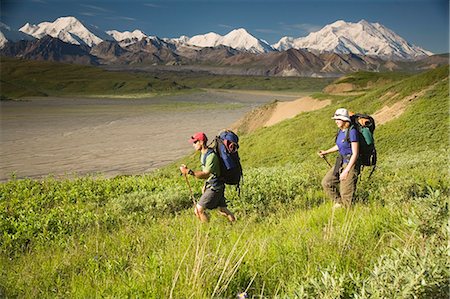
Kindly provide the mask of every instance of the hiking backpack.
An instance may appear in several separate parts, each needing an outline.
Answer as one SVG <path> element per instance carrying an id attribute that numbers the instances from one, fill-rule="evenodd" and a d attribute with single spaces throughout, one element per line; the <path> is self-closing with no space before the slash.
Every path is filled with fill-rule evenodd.
<path id="1" fill-rule="evenodd" d="M 353 127 L 358 131 L 359 137 L 359 161 L 362 166 L 376 166 L 377 160 L 377 154 L 375 146 L 374 133 L 376 127 L 374 118 L 369 115 L 357 113 L 350 115 L 351 123 L 351 127 Z M 348 138 L 348 136 L 345 137 Z"/>
<path id="2" fill-rule="evenodd" d="M 218 154 L 221 167 L 221 177 L 225 184 L 234 185 L 240 186 L 239 185 L 242 175 L 242 168 L 238 152 L 239 146 L 239 137 L 235 133 L 230 130 L 223 130 L 215 139 L 215 152 Z"/>
<path id="3" fill-rule="evenodd" d="M 373 167 L 369 175 L 369 179 L 375 170 L 377 161 L 377 154 L 375 146 L 374 133 L 376 127 L 374 118 L 369 115 L 357 113 L 358 114 L 350 113 L 350 117 L 351 123 L 350 128 L 346 132 L 345 141 L 350 142 L 349 135 L 351 128 L 355 128 L 358 133 L 359 147 L 359 154 L 358 161 L 361 166 L 373 166 Z M 338 130 L 335 139 L 337 138 L 340 130 Z"/>
<path id="4" fill-rule="evenodd" d="M 239 137 L 233 132 L 229 130 L 225 130 L 220 132 L 218 136 L 216 136 L 210 147 L 217 155 L 219 159 L 220 163 L 220 169 L 221 171 L 220 180 L 226 184 L 231 185 L 236 185 L 238 190 L 239 190 L 241 178 L 242 178 L 242 168 L 238 152 L 239 144 Z M 210 151 L 208 151 L 203 160 L 205 160 Z"/>

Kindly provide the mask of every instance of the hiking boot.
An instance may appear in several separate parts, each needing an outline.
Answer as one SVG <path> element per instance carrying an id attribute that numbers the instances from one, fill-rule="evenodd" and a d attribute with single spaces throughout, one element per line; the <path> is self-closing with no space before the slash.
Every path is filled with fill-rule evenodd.
<path id="1" fill-rule="evenodd" d="M 339 203 L 335 203 L 333 206 L 333 209 L 342 208 L 343 206 L 343 205 Z"/>

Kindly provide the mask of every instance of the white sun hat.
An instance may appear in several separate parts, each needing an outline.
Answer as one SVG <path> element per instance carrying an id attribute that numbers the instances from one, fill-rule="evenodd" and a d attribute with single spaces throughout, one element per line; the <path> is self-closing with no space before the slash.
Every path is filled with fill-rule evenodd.
<path id="1" fill-rule="evenodd" d="M 350 119 L 349 114 L 347 109 L 343 108 L 338 108 L 340 109 L 337 109 L 332 119 L 337 119 L 350 122 Z"/>

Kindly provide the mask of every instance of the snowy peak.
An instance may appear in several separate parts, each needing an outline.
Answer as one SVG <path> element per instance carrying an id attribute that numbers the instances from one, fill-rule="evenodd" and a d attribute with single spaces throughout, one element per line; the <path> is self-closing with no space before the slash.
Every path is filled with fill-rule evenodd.
<path id="1" fill-rule="evenodd" d="M 295 48 L 294 43 L 295 39 L 294 38 L 285 36 L 286 37 L 282 37 L 278 42 L 278 43 L 272 45 L 273 48 L 279 50 L 279 51 L 283 51 L 287 50 L 291 48 Z"/>
<path id="2" fill-rule="evenodd" d="M 188 44 L 200 47 L 214 47 L 220 45 L 220 42 L 223 37 L 217 33 L 211 32 L 203 35 L 198 35 L 194 36 L 187 41 Z"/>
<path id="3" fill-rule="evenodd" d="M 163 38 L 163 42 L 164 41 L 168 43 L 171 43 L 175 45 L 183 45 L 188 43 L 190 38 L 187 36 L 183 35 L 178 38 Z"/>
<path id="4" fill-rule="evenodd" d="M 355 54 L 375 56 L 392 59 L 414 59 L 426 56 L 432 55 L 432 53 L 421 48 L 410 44 L 404 39 L 389 29 L 378 23 L 370 23 L 363 19 L 357 23 L 347 22 L 340 20 L 328 25 L 327 25 L 320 30 L 312 33 L 305 37 L 296 39 L 288 37 L 284 37 L 277 43 L 273 47 L 279 50 L 285 50 L 291 48 L 300 49 L 305 48 L 317 53 L 332 52 L 340 54 L 347 54 L 351 53 Z"/>
<path id="5" fill-rule="evenodd" d="M 143 39 L 149 38 L 148 37 L 148 36 L 140 30 L 137 29 L 132 32 L 127 31 L 121 32 L 120 32 L 116 30 L 110 30 L 105 32 L 112 37 L 115 40 L 123 47 L 125 47 L 138 42 Z"/>
<path id="6" fill-rule="evenodd" d="M 187 42 L 188 44 L 199 47 L 214 47 L 222 45 L 230 47 L 239 50 L 244 50 L 248 52 L 255 53 L 263 53 L 273 51 L 272 47 L 266 42 L 255 37 L 242 28 L 233 30 L 224 36 L 218 34 L 213 32 L 208 33 L 204 35 L 198 35 L 191 38 Z"/>
<path id="7" fill-rule="evenodd" d="M 106 33 L 113 37 L 115 40 L 119 42 L 125 40 L 134 40 L 138 41 L 142 39 L 147 37 L 147 35 L 140 30 L 137 29 L 132 32 L 127 31 L 121 32 L 114 30 L 106 31 Z"/>
<path id="8" fill-rule="evenodd" d="M 93 47 L 104 41 L 117 41 L 122 48 L 144 46 L 151 43 L 156 47 L 166 47 L 177 54 L 187 52 L 193 53 L 201 48 L 225 46 L 240 51 L 258 54 L 270 52 L 278 50 L 283 51 L 290 49 L 303 49 L 318 54 L 323 53 L 352 54 L 374 56 L 386 59 L 402 60 L 417 59 L 434 54 L 421 48 L 411 44 L 391 30 L 378 23 L 371 23 L 365 20 L 353 23 L 340 20 L 325 26 L 319 31 L 311 33 L 307 36 L 298 38 L 286 37 L 281 38 L 278 43 L 271 46 L 267 42 L 252 35 L 244 28 L 235 29 L 223 36 L 213 32 L 191 37 L 183 36 L 173 39 L 150 36 L 138 29 L 131 32 L 112 30 L 104 32 L 93 26 L 87 26 L 72 16 L 58 18 L 53 22 L 43 22 L 37 25 L 27 23 L 19 30 L 27 35 L 40 39 L 47 35 L 61 40 L 67 43 L 84 46 Z M 20 37 L 7 37 L 13 35 L 6 26 L 2 26 L 0 34 L 0 48 L 4 46 L 8 40 L 24 39 L 25 34 Z"/>
<path id="9" fill-rule="evenodd" d="M 61 17 L 52 22 L 43 22 L 37 25 L 26 24 L 18 30 L 25 33 L 40 39 L 46 35 L 49 35 L 68 43 L 79 45 L 85 44 L 91 47 L 100 43 L 104 40 L 109 40 L 110 37 L 93 26 L 88 27 L 82 24 L 79 20 L 74 17 L 69 16 L 67 17 Z"/>
<path id="10" fill-rule="evenodd" d="M 250 52 L 257 53 L 261 53 L 273 51 L 273 49 L 265 40 L 258 39 L 249 33 L 245 29 L 241 28 L 232 31 L 223 37 L 222 44 L 237 49 L 244 49 Z"/>
<path id="11" fill-rule="evenodd" d="M 28 35 L 16 30 L 12 30 L 10 27 L 5 24 L 0 22 L 0 49 L 3 48 L 8 41 L 14 42 L 22 40 L 31 40 L 35 39 L 32 36 Z"/>

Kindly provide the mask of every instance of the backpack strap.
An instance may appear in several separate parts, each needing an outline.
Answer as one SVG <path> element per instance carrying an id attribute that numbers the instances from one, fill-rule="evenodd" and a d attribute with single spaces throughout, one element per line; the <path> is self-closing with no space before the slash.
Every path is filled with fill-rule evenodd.
<path id="1" fill-rule="evenodd" d="M 208 148 L 207 152 L 203 155 L 202 162 L 202 166 L 205 166 L 206 160 L 209 155 L 215 151 L 211 148 Z"/>
<path id="2" fill-rule="evenodd" d="M 349 134 L 350 134 L 350 130 L 354 128 L 357 130 L 359 129 L 355 128 L 353 124 L 346 130 L 345 135 L 345 136 L 344 140 L 349 143 L 350 143 L 350 139 Z M 339 129 L 338 128 L 335 138 L 335 143 L 336 143 L 338 136 L 341 130 Z"/>
<path id="3" fill-rule="evenodd" d="M 350 136 L 349 138 L 350 132 L 354 127 L 353 125 L 349 125 L 351 126 L 346 130 L 345 135 L 345 141 L 349 143 L 351 143 L 350 140 Z"/>
<path id="4" fill-rule="evenodd" d="M 370 179 L 372 175 L 376 168 L 376 166 L 375 164 L 372 168 L 372 169 L 368 177 L 368 179 Z"/>

